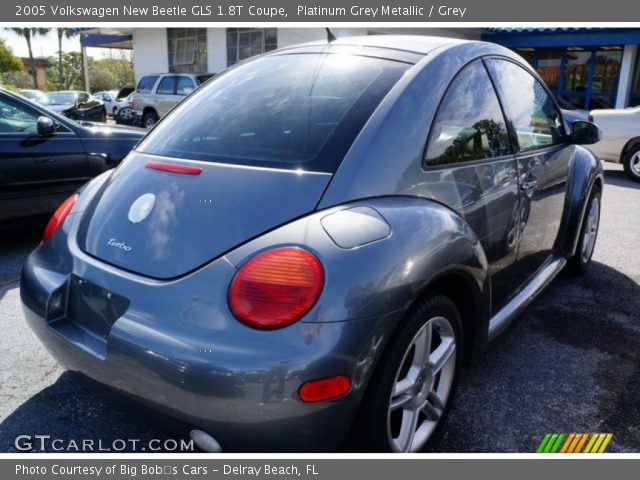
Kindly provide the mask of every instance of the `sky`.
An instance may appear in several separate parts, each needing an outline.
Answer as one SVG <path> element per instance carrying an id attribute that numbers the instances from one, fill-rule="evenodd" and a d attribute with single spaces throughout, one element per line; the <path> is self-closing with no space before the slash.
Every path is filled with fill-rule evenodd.
<path id="1" fill-rule="evenodd" d="M 51 28 L 53 29 L 45 36 L 32 37 L 32 49 L 34 57 L 47 57 L 57 55 L 58 47 L 58 40 L 55 28 Z M 28 51 L 26 42 L 23 37 L 3 28 L 0 28 L 0 39 L 4 40 L 6 45 L 12 49 L 14 55 L 20 57 L 28 57 Z M 68 39 L 63 37 L 63 51 L 80 51 L 80 45 L 79 36 Z M 96 58 L 102 58 L 111 56 L 111 49 L 95 48 L 88 48 L 87 51 L 89 56 Z M 113 55 L 118 54 L 119 50 L 114 50 Z"/>

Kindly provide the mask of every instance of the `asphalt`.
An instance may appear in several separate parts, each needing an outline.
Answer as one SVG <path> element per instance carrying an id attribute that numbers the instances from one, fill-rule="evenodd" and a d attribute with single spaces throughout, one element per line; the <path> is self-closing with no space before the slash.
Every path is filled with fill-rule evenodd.
<path id="1" fill-rule="evenodd" d="M 592 265 L 586 276 L 578 279 L 561 275 L 504 334 L 491 344 L 477 363 L 464 369 L 449 417 L 429 448 L 435 452 L 533 452 L 546 432 L 610 432 L 614 434 L 608 452 L 640 452 L 640 230 L 638 207 L 640 200 L 640 185 L 627 180 L 619 165 L 605 164 L 606 178 L 600 231 Z M 48 354 L 24 323 L 20 312 L 18 279 L 22 261 L 39 240 L 39 231 L 23 231 L 3 235 L 0 241 L 0 446 L 0 452 L 16 451 L 14 440 L 19 435 L 47 434 L 66 441 L 88 438 L 110 444 L 114 439 L 129 438 L 142 440 L 175 438 L 175 432 L 152 414 L 142 415 L 128 404 L 87 386 L 73 374 L 63 371 Z"/>

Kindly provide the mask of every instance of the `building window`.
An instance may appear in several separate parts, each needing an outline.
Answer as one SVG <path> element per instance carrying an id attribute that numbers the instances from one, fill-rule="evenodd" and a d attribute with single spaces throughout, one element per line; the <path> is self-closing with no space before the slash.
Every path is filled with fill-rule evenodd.
<path id="1" fill-rule="evenodd" d="M 238 62 L 262 53 L 277 49 L 277 28 L 260 29 L 256 28 L 227 28 L 227 66 L 230 66 Z"/>
<path id="2" fill-rule="evenodd" d="M 630 106 L 640 106 L 640 49 L 636 58 L 635 71 L 631 88 L 630 102 Z"/>
<path id="3" fill-rule="evenodd" d="M 207 60 L 207 38 L 206 29 L 202 28 L 167 28 L 168 54 L 169 73 L 205 73 L 208 71 Z"/>
<path id="4" fill-rule="evenodd" d="M 588 110 L 602 108 L 612 108 L 615 104 L 622 57 L 622 46 L 612 45 L 611 46 L 589 47 L 576 46 L 563 48 L 517 48 L 516 52 L 523 56 L 538 72 L 550 89 L 555 95 L 564 99 L 576 107 Z"/>

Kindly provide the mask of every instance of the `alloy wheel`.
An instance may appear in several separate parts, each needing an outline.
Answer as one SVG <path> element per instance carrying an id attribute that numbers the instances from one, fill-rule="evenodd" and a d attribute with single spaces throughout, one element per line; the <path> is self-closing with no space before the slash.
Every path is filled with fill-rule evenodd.
<path id="1" fill-rule="evenodd" d="M 587 214 L 586 222 L 583 234 L 582 245 L 582 250 L 581 254 L 583 262 L 588 262 L 592 255 L 594 250 L 599 225 L 600 205 L 599 197 L 594 195 Z"/>
<path id="2" fill-rule="evenodd" d="M 387 420 L 387 435 L 392 450 L 399 452 L 414 452 L 420 450 L 426 443 L 435 429 L 444 412 L 454 382 L 456 355 L 456 340 L 453 326 L 445 317 L 439 316 L 428 320 L 418 332 L 410 344 L 399 367 L 389 402 Z"/>
<path id="3" fill-rule="evenodd" d="M 631 171 L 635 176 L 640 177 L 640 150 L 639 150 L 631 157 L 629 166 Z"/>

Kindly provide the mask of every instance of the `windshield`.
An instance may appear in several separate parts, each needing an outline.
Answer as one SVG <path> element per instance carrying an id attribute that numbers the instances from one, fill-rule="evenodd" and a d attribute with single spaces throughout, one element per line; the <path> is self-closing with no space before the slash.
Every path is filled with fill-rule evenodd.
<path id="1" fill-rule="evenodd" d="M 221 75 L 199 89 L 163 120 L 141 145 L 139 151 L 151 154 L 216 162 L 329 172 L 333 172 L 372 113 L 391 88 L 410 66 L 406 64 L 387 60 L 345 55 L 323 54 L 291 54 L 265 57 L 246 63 Z"/>
<path id="2" fill-rule="evenodd" d="M 39 98 L 38 98 L 37 102 L 43 105 L 73 105 L 75 102 L 75 93 L 69 92 L 54 92 L 46 94 Z"/>
<path id="3" fill-rule="evenodd" d="M 31 100 L 36 99 L 44 95 L 43 93 L 38 91 L 32 90 L 23 90 L 19 93 L 24 97 Z"/>

